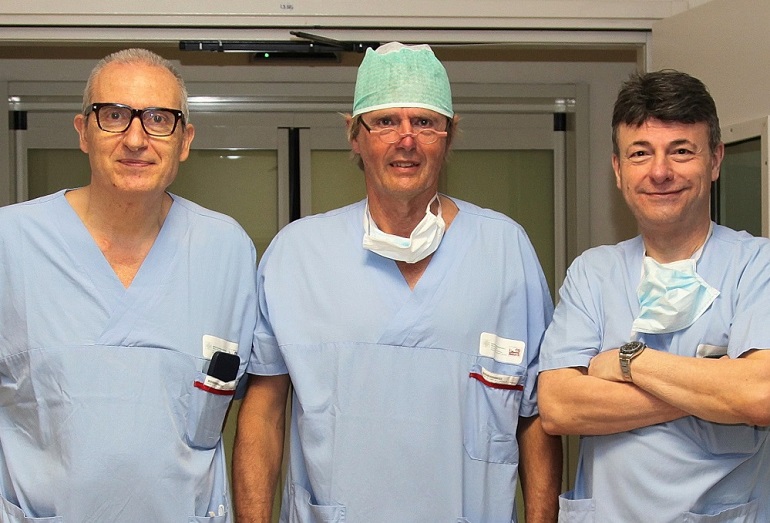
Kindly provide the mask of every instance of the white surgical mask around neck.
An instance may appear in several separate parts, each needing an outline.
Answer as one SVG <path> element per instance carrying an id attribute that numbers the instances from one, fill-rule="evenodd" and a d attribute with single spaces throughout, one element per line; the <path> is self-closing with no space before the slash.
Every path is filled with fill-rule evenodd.
<path id="1" fill-rule="evenodd" d="M 415 263 L 427 257 L 436 251 L 442 239 L 446 226 L 442 216 L 441 201 L 437 193 L 428 204 L 425 215 L 412 232 L 408 238 L 386 233 L 379 229 L 371 216 L 367 200 L 363 221 L 364 233 L 362 245 L 366 249 L 393 260 L 409 263 Z M 438 209 L 435 215 L 431 213 L 430 208 L 434 201 L 438 201 Z"/>

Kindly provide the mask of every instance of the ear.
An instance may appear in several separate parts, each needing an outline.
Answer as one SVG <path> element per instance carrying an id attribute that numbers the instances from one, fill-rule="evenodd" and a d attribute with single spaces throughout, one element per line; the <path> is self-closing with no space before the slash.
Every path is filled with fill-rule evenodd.
<path id="1" fill-rule="evenodd" d="M 88 154 L 88 150 L 87 129 L 88 126 L 87 121 L 87 116 L 81 114 L 77 114 L 74 118 L 73 124 L 79 136 L 79 147 L 84 153 Z"/>
<path id="2" fill-rule="evenodd" d="M 345 115 L 345 121 L 347 136 L 349 136 L 349 142 L 351 146 L 353 153 L 360 154 L 360 150 L 358 142 L 358 137 L 350 137 L 350 129 L 353 122 L 353 117 L 349 115 Z"/>
<path id="3" fill-rule="evenodd" d="M 184 161 L 189 157 L 190 147 L 195 135 L 195 127 L 191 124 L 186 124 L 184 130 L 179 156 L 179 160 L 180 162 Z"/>
<path id="4" fill-rule="evenodd" d="M 622 191 L 621 177 L 620 172 L 620 162 L 619 158 L 616 154 L 612 154 L 612 165 L 616 180 L 616 187 Z"/>
<path id="5" fill-rule="evenodd" d="M 719 178 L 721 165 L 722 161 L 723 161 L 725 152 L 724 143 L 720 142 L 712 155 L 712 164 L 711 181 L 714 182 Z"/>
<path id="6" fill-rule="evenodd" d="M 451 148 L 454 139 L 457 135 L 457 131 L 460 118 L 456 113 L 452 118 L 452 125 L 453 131 L 449 139 L 446 143 L 447 151 Z"/>

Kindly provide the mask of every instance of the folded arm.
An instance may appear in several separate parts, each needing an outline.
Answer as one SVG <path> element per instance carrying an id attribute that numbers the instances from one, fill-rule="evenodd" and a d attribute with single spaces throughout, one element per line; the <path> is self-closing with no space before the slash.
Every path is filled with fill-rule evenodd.
<path id="1" fill-rule="evenodd" d="M 582 367 L 551 370 L 542 372 L 539 377 L 538 396 L 538 403 L 543 426 L 549 434 L 601 435 L 623 432 L 676 419 L 688 415 L 684 411 L 629 383 L 612 381 L 589 375 L 587 369 Z M 615 359 L 620 373 L 616 352 Z"/>
<path id="2" fill-rule="evenodd" d="M 770 350 L 751 350 L 736 358 L 723 357 L 718 359 L 686 357 L 647 348 L 632 361 L 631 368 L 634 387 L 654 396 L 663 402 L 697 417 L 717 423 L 768 426 L 770 422 Z M 589 375 L 611 382 L 622 381 L 618 360 L 618 350 L 601 352 L 592 361 L 589 367 Z"/>

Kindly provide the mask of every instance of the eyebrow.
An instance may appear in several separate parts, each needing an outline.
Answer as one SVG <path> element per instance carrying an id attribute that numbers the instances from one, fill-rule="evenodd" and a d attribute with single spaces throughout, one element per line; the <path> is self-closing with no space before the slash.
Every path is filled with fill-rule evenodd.
<path id="1" fill-rule="evenodd" d="M 696 146 L 697 144 L 690 140 L 685 138 L 681 138 L 668 143 L 665 147 L 678 147 L 684 145 Z M 652 147 L 651 141 L 643 140 L 638 140 L 631 143 L 628 147 L 639 146 L 648 147 Z"/>
<path id="2" fill-rule="evenodd" d="M 675 140 L 668 145 L 671 146 L 675 147 L 683 145 L 687 145 L 695 147 L 697 144 L 694 142 L 688 139 L 677 139 L 679 140 Z"/>

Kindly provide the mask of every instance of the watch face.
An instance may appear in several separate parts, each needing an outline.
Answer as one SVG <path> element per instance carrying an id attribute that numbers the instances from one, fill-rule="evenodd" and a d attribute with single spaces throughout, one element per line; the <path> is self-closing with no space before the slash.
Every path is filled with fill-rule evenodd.
<path id="1" fill-rule="evenodd" d="M 630 342 L 623 345 L 619 348 L 620 353 L 626 355 L 632 355 L 644 348 L 644 343 L 639 341 L 633 341 L 635 342 Z"/>

